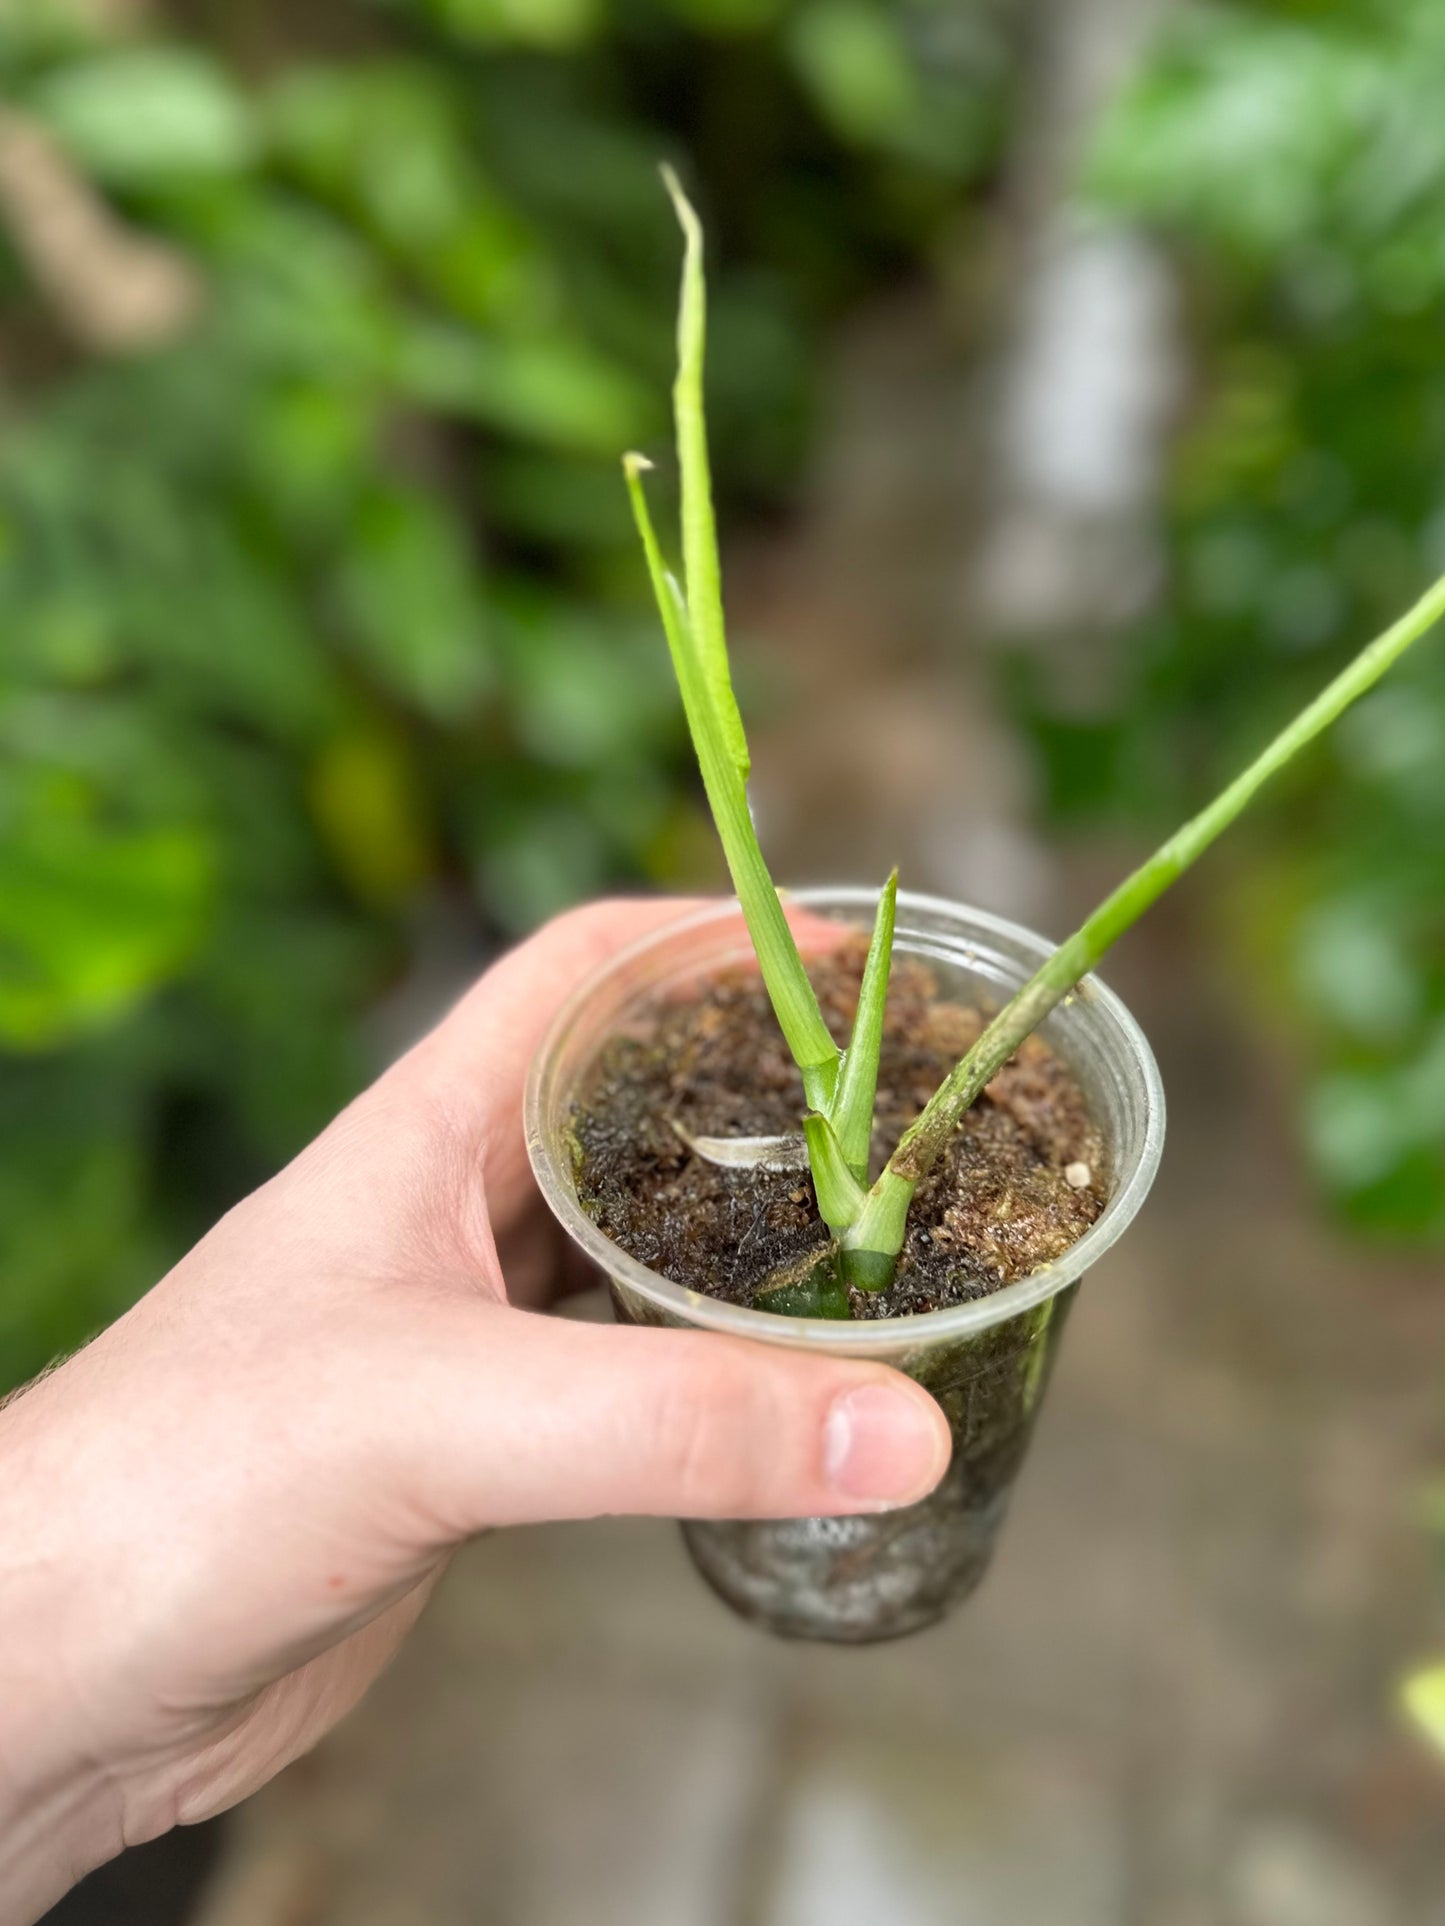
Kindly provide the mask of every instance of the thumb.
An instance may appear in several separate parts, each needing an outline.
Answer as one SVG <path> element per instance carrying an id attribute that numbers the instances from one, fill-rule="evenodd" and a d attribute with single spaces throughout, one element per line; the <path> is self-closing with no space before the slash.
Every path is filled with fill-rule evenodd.
<path id="1" fill-rule="evenodd" d="M 575 987 L 605 960 L 637 940 L 706 906 L 706 899 L 605 899 L 562 914 L 497 960 L 406 1059 L 410 1072 L 442 1090 L 449 1088 L 474 1109 L 517 1101 L 531 1060 L 562 1003 Z"/>
<path id="2" fill-rule="evenodd" d="M 811 1516 L 888 1509 L 918 1500 L 935 1486 L 948 1464 L 952 1441 L 941 1409 L 919 1385 L 883 1365 L 839 1362 L 789 1348 L 704 1333 L 580 1324 L 474 1301 L 461 1308 L 467 1328 L 433 1351 L 427 1393 L 405 1372 L 392 1377 L 408 1387 L 401 1423 L 414 1493 L 453 1539 L 496 1525 L 621 1513 L 724 1518 Z"/>

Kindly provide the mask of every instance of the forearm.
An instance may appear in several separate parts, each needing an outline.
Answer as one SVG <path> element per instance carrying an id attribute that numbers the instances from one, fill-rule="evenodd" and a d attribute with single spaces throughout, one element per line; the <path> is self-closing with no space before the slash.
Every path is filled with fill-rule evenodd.
<path id="1" fill-rule="evenodd" d="M 106 1774 L 86 1761 L 80 1721 L 66 1700 L 77 1692 L 68 1640 L 75 1588 L 67 1581 L 57 1513 L 65 1508 L 65 1492 L 47 1489 L 43 1455 L 35 1450 L 33 1415 L 14 1403 L 0 1411 L 0 1926 L 14 1926 L 37 1918 L 81 1876 L 118 1852 L 125 1842 L 122 1802 Z"/>

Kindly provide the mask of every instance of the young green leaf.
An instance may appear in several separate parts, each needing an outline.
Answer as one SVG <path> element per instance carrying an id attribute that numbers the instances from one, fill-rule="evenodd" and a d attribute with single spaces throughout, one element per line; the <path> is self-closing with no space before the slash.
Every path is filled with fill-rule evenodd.
<path id="1" fill-rule="evenodd" d="M 812 1176 L 820 1214 L 837 1236 L 855 1221 L 865 1201 L 864 1186 L 849 1167 L 838 1139 L 826 1116 L 815 1112 L 805 1117 L 804 1128 Z"/>
<path id="2" fill-rule="evenodd" d="M 742 770 L 716 706 L 713 687 L 704 672 L 687 606 L 661 555 L 639 476 L 649 464 L 640 455 L 628 454 L 623 463 L 633 507 L 705 791 L 771 1001 L 790 1050 L 803 1075 L 807 1102 L 816 1106 L 829 1105 L 836 1089 L 840 1054 L 824 1022 L 760 848 L 751 819 Z"/>
<path id="3" fill-rule="evenodd" d="M 895 867 L 881 893 L 861 984 L 851 1038 L 843 1057 L 837 1094 L 829 1117 L 844 1157 L 855 1178 L 866 1183 L 895 921 L 898 873 Z"/>
<path id="4" fill-rule="evenodd" d="M 726 645 L 720 563 L 713 506 L 704 399 L 706 295 L 702 225 L 671 167 L 663 166 L 662 176 L 684 234 L 685 254 L 677 329 L 678 368 L 674 388 L 674 407 L 682 496 L 681 520 L 687 598 L 699 666 L 710 693 L 722 736 L 743 782 L 751 767 L 744 730 L 732 687 Z"/>

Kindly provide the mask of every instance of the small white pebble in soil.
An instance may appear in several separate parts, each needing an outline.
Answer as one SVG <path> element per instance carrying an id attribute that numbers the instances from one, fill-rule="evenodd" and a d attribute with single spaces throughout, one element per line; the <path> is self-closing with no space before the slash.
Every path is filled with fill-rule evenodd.
<path id="1" fill-rule="evenodd" d="M 1091 1167 L 1084 1161 L 1075 1161 L 1065 1167 L 1064 1175 L 1069 1187 L 1080 1190 L 1090 1187 L 1092 1179 Z"/>

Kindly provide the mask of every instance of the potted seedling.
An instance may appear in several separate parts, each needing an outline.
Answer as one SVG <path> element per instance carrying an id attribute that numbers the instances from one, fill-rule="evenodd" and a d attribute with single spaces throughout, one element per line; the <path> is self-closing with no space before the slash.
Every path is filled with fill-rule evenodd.
<path id="1" fill-rule="evenodd" d="M 884 888 L 804 891 L 784 902 L 772 882 L 748 812 L 748 749 L 729 674 L 703 403 L 705 303 L 701 226 L 676 181 L 666 178 L 685 236 L 674 410 L 681 485 L 682 582 L 668 571 L 643 494 L 644 458 L 627 455 L 624 474 L 700 770 L 738 899 L 691 916 L 619 955 L 576 991 L 533 1068 L 527 1135 L 540 1186 L 566 1230 L 607 1274 L 617 1315 L 632 1322 L 696 1327 L 893 1363 L 934 1393 L 954 1432 L 953 1462 L 936 1492 L 907 1510 L 847 1518 L 683 1524 L 693 1558 L 708 1581 L 738 1612 L 783 1634 L 859 1642 L 908 1633 L 938 1618 L 983 1576 L 1027 1443 L 1065 1315 L 1085 1271 L 1126 1228 L 1151 1185 L 1163 1143 L 1163 1093 L 1148 1045 L 1126 1009 L 1091 973 L 1106 951 L 1235 818 L 1267 780 L 1359 697 L 1445 610 L 1445 580 L 1365 650 L 1210 804 L 1119 885 L 1060 947 L 977 910 Z"/>

